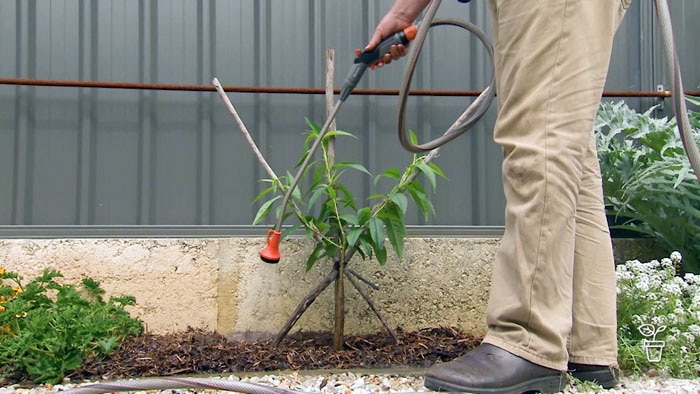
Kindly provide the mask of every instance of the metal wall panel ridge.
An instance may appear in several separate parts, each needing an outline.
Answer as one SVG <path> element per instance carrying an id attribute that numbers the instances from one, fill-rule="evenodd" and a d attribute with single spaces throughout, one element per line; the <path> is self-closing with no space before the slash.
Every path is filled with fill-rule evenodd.
<path id="1" fill-rule="evenodd" d="M 0 232 L 30 234 L 39 226 L 60 228 L 53 233 L 90 234 L 90 228 L 111 228 L 137 235 L 141 229 L 189 228 L 209 234 L 212 228 L 247 228 L 260 204 L 250 203 L 264 186 L 259 179 L 267 177 L 251 153 L 234 122 L 214 92 L 206 92 L 0 85 Z M 86 1 L 80 0 L 23 1 L 0 1 L 0 78 L 19 78 L 207 85 L 217 76 L 224 85 L 243 86 L 324 88 L 326 49 L 335 49 L 335 84 L 340 87 L 353 59 L 355 48 L 364 45 L 375 25 L 391 4 L 392 0 L 237 0 L 173 0 L 167 1 L 121 0 Z M 436 214 L 426 222 L 412 207 L 407 222 L 418 225 L 492 228 L 503 224 L 504 197 L 501 188 L 501 150 L 490 139 L 497 109 L 495 105 L 474 131 L 443 148 L 437 161 L 450 180 L 439 180 L 433 198 Z M 322 124 L 326 112 L 323 95 L 243 93 L 230 93 L 230 98 L 277 174 L 292 170 L 302 151 L 307 118 Z M 338 128 L 355 134 L 357 139 L 339 139 L 338 160 L 359 161 L 375 174 L 391 167 L 405 167 L 413 157 L 399 146 L 395 129 L 396 96 L 351 96 L 338 117 Z M 632 5 L 616 39 L 607 88 L 613 90 L 654 90 L 666 80 L 651 2 L 637 1 Z M 489 77 L 487 57 L 477 41 L 453 27 L 433 30 L 413 80 L 414 89 L 479 90 Z M 441 134 L 473 99 L 469 97 L 410 97 L 407 122 L 423 141 Z M 699 86 L 697 26 L 699 1 L 673 1 L 670 6 L 688 90 Z M 484 0 L 466 4 L 445 0 L 439 15 L 470 20 L 490 31 L 490 18 Z M 369 73 L 360 84 L 360 88 L 399 89 L 404 63 L 398 63 Z M 372 178 L 350 173 L 346 181 L 362 205 L 375 190 Z M 640 109 L 657 103 L 655 99 L 629 99 L 630 104 Z"/>

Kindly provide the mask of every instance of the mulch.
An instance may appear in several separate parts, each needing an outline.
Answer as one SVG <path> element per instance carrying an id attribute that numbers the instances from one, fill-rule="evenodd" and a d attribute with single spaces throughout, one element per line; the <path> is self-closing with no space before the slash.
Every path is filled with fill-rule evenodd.
<path id="1" fill-rule="evenodd" d="M 426 367 L 440 361 L 449 361 L 479 345 L 480 339 L 466 334 L 457 328 L 441 327 L 408 332 L 398 329 L 396 333 L 401 343 L 397 345 L 392 337 L 386 333 L 346 336 L 343 351 L 333 351 L 333 333 L 311 332 L 298 332 L 287 336 L 278 347 L 271 347 L 271 340 L 255 341 L 235 341 L 214 332 L 192 329 L 180 333 L 164 335 L 144 334 L 128 338 L 119 350 L 102 359 L 88 359 L 68 377 L 75 381 L 88 380 L 110 380 L 140 377 L 273 371 L 285 370 Z"/>

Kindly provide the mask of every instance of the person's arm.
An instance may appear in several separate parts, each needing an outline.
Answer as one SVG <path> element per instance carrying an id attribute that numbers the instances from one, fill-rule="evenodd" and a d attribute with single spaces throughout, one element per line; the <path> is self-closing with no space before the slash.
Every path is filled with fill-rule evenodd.
<path id="1" fill-rule="evenodd" d="M 390 9 L 378 24 L 374 32 L 365 49 L 366 50 L 371 50 L 383 39 L 394 33 L 403 29 L 410 25 L 426 7 L 431 0 L 396 0 Z M 391 52 L 384 57 L 383 63 L 387 64 L 396 59 L 406 54 L 406 47 L 403 45 L 396 45 L 391 47 Z M 376 65 L 381 67 L 382 62 Z"/>

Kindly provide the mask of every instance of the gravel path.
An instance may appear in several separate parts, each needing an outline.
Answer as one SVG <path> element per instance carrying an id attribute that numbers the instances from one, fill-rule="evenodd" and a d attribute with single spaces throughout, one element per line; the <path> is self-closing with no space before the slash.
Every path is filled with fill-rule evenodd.
<path id="1" fill-rule="evenodd" d="M 263 374 L 220 377 L 220 379 L 240 380 L 246 382 L 282 388 L 305 393 L 409 393 L 418 392 L 429 393 L 433 392 L 423 387 L 422 370 L 400 371 L 393 373 L 380 372 L 376 371 L 339 371 L 333 372 L 323 371 L 298 373 L 297 372 L 281 375 Z M 625 393 L 645 394 L 649 393 L 694 394 L 700 394 L 700 378 L 693 380 L 665 379 L 657 377 L 651 378 L 646 377 L 633 379 L 623 378 L 620 385 L 617 389 L 597 391 L 595 392 L 620 394 Z M 45 394 L 68 390 L 77 386 L 72 383 L 52 386 L 41 386 L 29 388 L 23 388 L 15 386 L 0 387 L 0 394 Z M 148 393 L 178 394 L 191 393 L 224 393 L 226 391 L 179 389 L 171 390 L 149 391 Z M 563 393 L 583 393 L 580 387 L 570 386 Z M 131 393 L 147 393 L 143 391 Z"/>

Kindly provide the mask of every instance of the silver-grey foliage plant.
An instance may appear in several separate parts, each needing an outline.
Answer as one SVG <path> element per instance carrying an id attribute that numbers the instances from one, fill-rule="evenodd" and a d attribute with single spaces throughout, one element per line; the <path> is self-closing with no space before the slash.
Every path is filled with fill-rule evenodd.
<path id="1" fill-rule="evenodd" d="M 683 269 L 687 272 L 700 273 L 700 183 L 693 173 L 686 155 L 674 120 L 665 118 L 655 118 L 652 114 L 657 107 L 653 107 L 642 114 L 630 109 L 624 102 L 601 104 L 595 124 L 598 153 L 601 168 L 607 213 L 625 220 L 614 227 L 637 231 L 658 240 L 669 253 L 676 250 L 683 254 Z M 700 141 L 700 115 L 691 111 L 690 116 L 696 143 Z"/>

